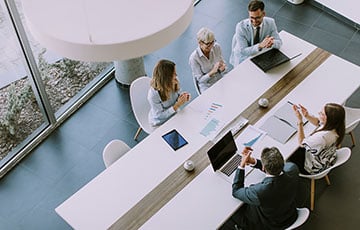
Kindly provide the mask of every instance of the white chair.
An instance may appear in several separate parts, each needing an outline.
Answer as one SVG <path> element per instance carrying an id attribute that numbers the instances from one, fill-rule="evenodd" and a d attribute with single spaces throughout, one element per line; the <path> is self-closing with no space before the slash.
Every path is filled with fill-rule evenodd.
<path id="1" fill-rule="evenodd" d="M 150 105 L 147 99 L 147 96 L 150 85 L 151 78 L 144 76 L 139 78 L 138 78 L 131 83 L 130 88 L 130 97 L 132 109 L 135 117 L 140 127 L 138 129 L 134 137 L 135 141 L 137 138 L 141 131 L 142 130 L 149 134 L 156 128 L 150 125 L 148 120 L 148 116 L 150 109 Z"/>
<path id="2" fill-rule="evenodd" d="M 297 208 L 298 216 L 296 220 L 292 225 L 285 229 L 286 230 L 290 230 L 295 229 L 299 227 L 303 224 L 305 223 L 309 216 L 310 211 L 309 210 L 309 209 L 305 207 L 303 208 Z"/>
<path id="3" fill-rule="evenodd" d="M 198 82 L 196 78 L 194 77 L 193 76 L 193 81 L 195 89 L 198 95 L 202 95 L 201 94 Z"/>
<path id="4" fill-rule="evenodd" d="M 317 174 L 308 175 L 300 174 L 299 175 L 300 177 L 307 178 L 311 180 L 310 202 L 310 210 L 313 211 L 314 207 L 315 186 L 315 180 L 320 179 L 325 177 L 325 179 L 328 185 L 330 185 L 330 181 L 328 175 L 329 172 L 336 167 L 337 167 L 343 164 L 349 159 L 351 155 L 351 149 L 347 147 L 343 147 L 335 151 L 337 152 L 336 153 L 337 157 L 335 164 L 327 169 Z"/>
<path id="5" fill-rule="evenodd" d="M 106 145 L 103 151 L 103 160 L 106 167 L 107 168 L 108 167 L 122 156 L 127 152 L 131 149 L 130 148 L 127 144 L 120 140 L 112 140 Z"/>
<path id="6" fill-rule="evenodd" d="M 355 138 L 353 132 L 352 132 L 360 122 L 360 108 L 353 108 L 345 106 L 344 105 L 345 113 L 345 128 L 346 128 L 345 132 L 346 134 L 350 134 L 352 141 L 353 146 L 355 146 Z"/>

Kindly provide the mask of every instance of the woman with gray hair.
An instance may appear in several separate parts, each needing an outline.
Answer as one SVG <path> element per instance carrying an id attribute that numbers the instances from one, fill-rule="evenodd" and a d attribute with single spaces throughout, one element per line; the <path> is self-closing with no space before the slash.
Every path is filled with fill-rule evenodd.
<path id="1" fill-rule="evenodd" d="M 210 29 L 203 27 L 198 31 L 197 36 L 198 46 L 192 53 L 189 58 L 189 62 L 196 85 L 201 93 L 210 87 L 222 77 L 224 72 L 226 69 L 226 65 L 223 59 L 220 45 L 216 42 L 214 33 Z"/>

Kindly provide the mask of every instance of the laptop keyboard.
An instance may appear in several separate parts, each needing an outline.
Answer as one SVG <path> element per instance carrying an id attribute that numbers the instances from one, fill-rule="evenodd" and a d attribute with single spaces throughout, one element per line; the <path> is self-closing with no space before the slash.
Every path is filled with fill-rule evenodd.
<path id="1" fill-rule="evenodd" d="M 241 161 L 241 156 L 238 154 L 236 154 L 235 157 L 232 158 L 220 171 L 224 173 L 225 175 L 230 176 L 236 169 L 239 165 Z"/>

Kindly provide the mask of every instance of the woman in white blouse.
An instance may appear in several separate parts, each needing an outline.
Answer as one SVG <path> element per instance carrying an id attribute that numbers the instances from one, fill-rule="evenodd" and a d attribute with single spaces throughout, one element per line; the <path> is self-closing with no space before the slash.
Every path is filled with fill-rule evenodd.
<path id="1" fill-rule="evenodd" d="M 190 94 L 186 92 L 180 93 L 180 88 L 175 66 L 175 63 L 169 60 L 160 60 L 154 68 L 151 82 L 151 86 L 148 92 L 148 100 L 151 107 L 150 111 L 148 116 L 149 122 L 152 126 L 159 126 L 167 120 L 178 111 L 181 106 L 190 100 Z"/>
<path id="2" fill-rule="evenodd" d="M 226 65 L 223 59 L 222 55 L 222 51 L 220 45 L 216 42 L 214 34 L 212 31 L 205 27 L 203 27 L 198 31 L 197 36 L 198 46 L 192 53 L 189 58 L 189 64 L 191 68 L 193 76 L 197 82 L 200 93 L 202 93 L 216 82 L 221 78 L 222 78 L 223 74 L 226 69 Z"/>
<path id="3" fill-rule="evenodd" d="M 306 174 L 314 174 L 320 172 L 334 164 L 336 160 L 336 154 L 335 152 L 337 148 L 341 143 L 344 137 L 345 131 L 345 111 L 342 105 L 334 103 L 327 103 L 319 113 L 318 117 L 309 114 L 308 110 L 303 105 L 294 105 L 293 109 L 298 120 L 298 140 L 300 147 L 288 160 L 297 164 L 301 173 Z M 312 124 L 316 126 L 316 128 L 310 135 L 305 137 L 303 126 L 303 116 Z"/>

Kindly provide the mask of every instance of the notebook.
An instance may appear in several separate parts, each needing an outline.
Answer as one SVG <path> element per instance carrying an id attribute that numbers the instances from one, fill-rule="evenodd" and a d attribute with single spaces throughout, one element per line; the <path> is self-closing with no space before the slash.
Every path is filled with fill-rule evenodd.
<path id="1" fill-rule="evenodd" d="M 264 124 L 259 128 L 263 130 L 264 130 L 269 136 L 278 141 L 284 144 L 297 132 L 297 118 L 292 108 L 292 105 L 288 102 L 286 102 L 270 117 L 266 120 Z M 307 122 L 306 120 L 305 123 Z"/>
<path id="2" fill-rule="evenodd" d="M 237 168 L 241 161 L 241 156 L 237 152 L 237 147 L 231 131 L 228 131 L 222 138 L 209 149 L 207 153 L 211 164 L 214 171 L 221 174 L 223 178 L 224 178 L 231 183 L 233 182 L 234 175 Z"/>
<path id="3" fill-rule="evenodd" d="M 281 64 L 290 60 L 290 58 L 283 53 L 278 49 L 271 49 L 250 59 L 252 62 L 265 72 Z"/>

